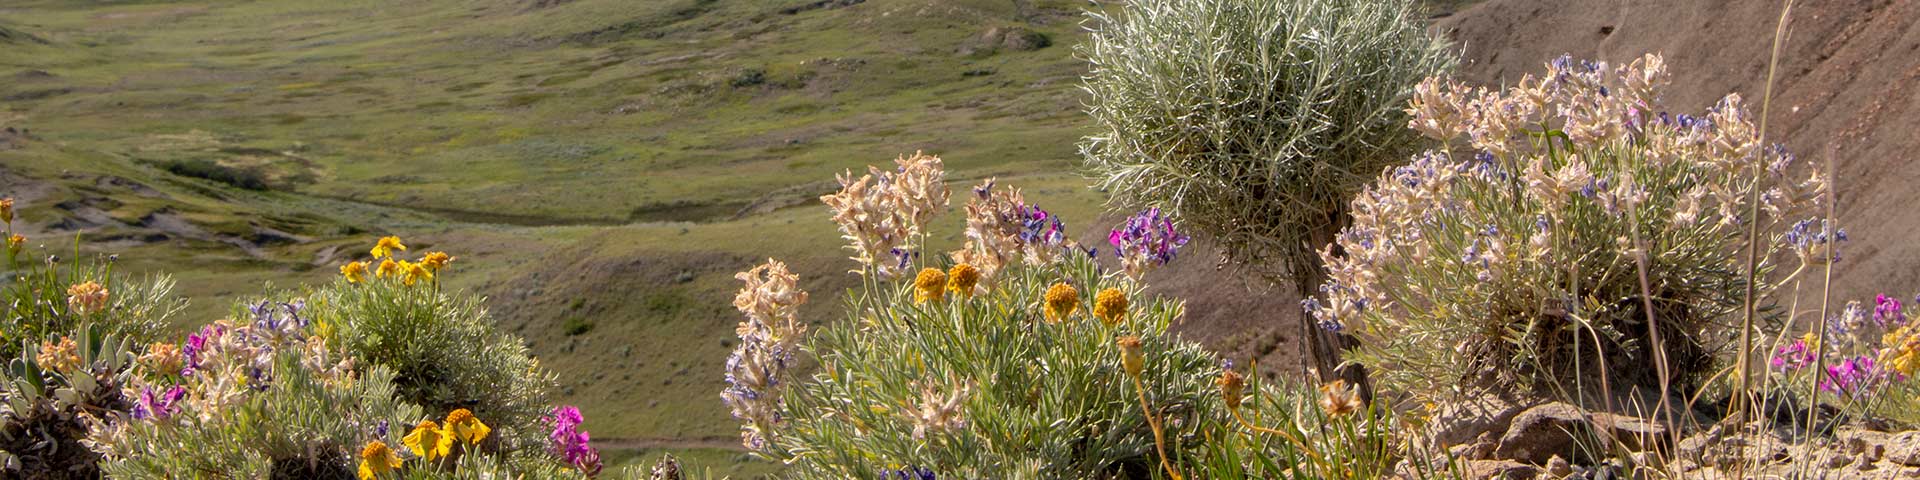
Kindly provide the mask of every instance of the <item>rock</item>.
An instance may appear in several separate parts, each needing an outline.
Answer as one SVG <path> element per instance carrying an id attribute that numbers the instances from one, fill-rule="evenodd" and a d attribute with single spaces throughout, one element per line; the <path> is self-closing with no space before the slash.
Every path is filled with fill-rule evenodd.
<path id="1" fill-rule="evenodd" d="M 1570 463 L 1560 456 L 1555 454 L 1545 465 L 1548 474 L 1555 478 L 1564 478 L 1569 475 L 1573 474 L 1573 469 Z"/>
<path id="2" fill-rule="evenodd" d="M 1479 480 L 1531 480 L 1538 476 L 1540 472 L 1537 467 L 1509 460 L 1475 460 L 1467 463 L 1466 468 L 1468 478 Z"/>
<path id="3" fill-rule="evenodd" d="M 1619 442 L 1629 451 L 1645 451 L 1649 450 L 1666 451 L 1672 444 L 1672 437 L 1666 426 L 1658 422 L 1631 416 L 1602 413 L 1597 413 L 1592 416 L 1592 423 L 1598 431 L 1610 434 L 1614 440 Z"/>
<path id="4" fill-rule="evenodd" d="M 1510 401 L 1494 396 L 1483 396 L 1478 398 L 1457 402 L 1452 402 L 1440 408 L 1427 428 L 1425 435 L 1430 444 L 1442 449 L 1471 442 L 1490 432 L 1495 438 L 1507 431 L 1513 419 L 1532 405 Z"/>
<path id="5" fill-rule="evenodd" d="M 1911 467 L 1920 467 L 1920 432 L 1904 432 L 1891 437 L 1885 447 L 1885 459 L 1890 462 Z"/>
<path id="6" fill-rule="evenodd" d="M 1593 436 L 1591 425 L 1586 414 L 1576 407 L 1563 403 L 1550 403 L 1529 409 L 1515 417 L 1495 452 L 1495 458 L 1516 460 L 1532 464 L 1544 464 L 1554 456 L 1560 454 L 1574 455 L 1573 461 L 1587 463 L 1579 442 L 1592 440 Z"/>

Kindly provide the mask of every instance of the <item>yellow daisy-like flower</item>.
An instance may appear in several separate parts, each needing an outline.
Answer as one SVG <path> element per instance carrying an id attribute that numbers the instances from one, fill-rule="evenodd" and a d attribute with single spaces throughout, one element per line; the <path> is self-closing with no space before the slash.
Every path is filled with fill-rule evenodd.
<path id="1" fill-rule="evenodd" d="M 448 456 L 452 447 L 453 438 L 435 422 L 430 420 L 420 422 L 403 440 L 404 445 L 416 455 L 429 461 Z"/>
<path id="2" fill-rule="evenodd" d="M 369 267 L 369 262 L 350 262 L 340 267 L 340 274 L 350 283 L 364 283 Z"/>
<path id="3" fill-rule="evenodd" d="M 430 252 L 423 257 L 420 264 L 424 266 L 431 271 L 436 272 L 444 268 L 451 262 L 457 259 L 443 252 Z"/>
<path id="4" fill-rule="evenodd" d="M 1110 326 L 1116 325 L 1124 319 L 1129 310 L 1129 299 L 1123 292 L 1115 288 L 1107 288 L 1099 292 L 1096 296 L 1093 309 L 1094 316 L 1100 319 L 1106 324 Z"/>
<path id="5" fill-rule="evenodd" d="M 914 282 L 915 290 L 915 304 L 923 304 L 929 301 L 938 302 L 944 301 L 947 278 L 947 274 L 936 268 L 926 268 L 918 273 Z"/>
<path id="6" fill-rule="evenodd" d="M 366 444 L 360 452 L 360 460 L 357 477 L 361 480 L 372 480 L 391 473 L 403 466 L 401 458 L 390 449 L 384 442 L 376 440 Z"/>
<path id="7" fill-rule="evenodd" d="M 377 278 L 385 278 L 400 273 L 400 264 L 389 258 L 382 261 L 375 271 Z"/>
<path id="8" fill-rule="evenodd" d="M 1069 317 L 1076 312 L 1079 306 L 1077 288 L 1065 283 L 1055 283 L 1046 290 L 1044 297 L 1044 309 L 1045 319 L 1050 323 L 1057 323 Z"/>
<path id="9" fill-rule="evenodd" d="M 370 251 L 374 258 L 390 258 L 395 251 L 405 251 L 407 248 L 398 236 L 387 236 L 379 239 L 376 244 Z"/>
<path id="10" fill-rule="evenodd" d="M 948 282 L 948 290 L 963 299 L 971 298 L 981 278 L 981 272 L 970 264 L 962 263 L 952 267 L 947 274 Z"/>
<path id="11" fill-rule="evenodd" d="M 424 264 L 401 261 L 398 265 L 400 271 L 404 273 L 402 280 L 406 286 L 412 286 L 422 280 L 432 280 L 434 276 L 432 270 L 428 269 Z"/>
<path id="12" fill-rule="evenodd" d="M 467 409 L 462 408 L 450 412 L 446 419 L 446 432 L 450 434 L 453 439 L 472 444 L 478 444 L 490 433 L 491 429 L 479 420 Z"/>
<path id="13" fill-rule="evenodd" d="M 1144 367 L 1144 358 L 1141 351 L 1142 343 L 1138 336 L 1123 336 L 1116 340 L 1116 345 L 1121 349 L 1123 368 L 1128 375 L 1136 377 L 1140 375 Z"/>

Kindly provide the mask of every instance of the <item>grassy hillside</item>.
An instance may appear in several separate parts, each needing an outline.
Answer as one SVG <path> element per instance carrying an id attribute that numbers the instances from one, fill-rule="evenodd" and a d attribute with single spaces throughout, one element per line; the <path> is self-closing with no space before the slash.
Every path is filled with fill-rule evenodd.
<path id="1" fill-rule="evenodd" d="M 1029 195 L 1087 230 L 1099 198 L 1071 171 L 1081 119 L 1074 89 L 1081 66 L 1070 54 L 1084 2 L 907 0 L 839 1 L 690 0 L 541 2 L 489 0 L 473 2 L 8 2 L 0 61 L 0 158 L 0 195 L 19 197 L 33 244 L 119 254 L 124 269 L 173 273 L 193 305 L 185 317 L 196 324 L 224 312 L 226 303 L 269 282 L 281 285 L 327 281 L 375 235 L 402 234 L 417 248 L 445 249 L 460 256 L 453 285 L 486 293 L 504 325 L 526 337 L 545 363 L 563 375 L 563 400 L 583 406 L 595 435 L 631 449 L 709 449 L 695 455 L 730 457 L 736 434 L 716 396 L 736 314 L 728 304 L 734 272 L 765 256 L 791 258 L 818 295 L 809 317 L 820 322 L 840 315 L 836 292 L 854 280 L 844 259 L 820 256 L 840 242 L 814 198 L 833 189 L 832 174 L 921 149 L 945 156 L 962 184 L 997 175 L 1029 189 Z M 957 247 L 953 224 L 935 246 Z"/>

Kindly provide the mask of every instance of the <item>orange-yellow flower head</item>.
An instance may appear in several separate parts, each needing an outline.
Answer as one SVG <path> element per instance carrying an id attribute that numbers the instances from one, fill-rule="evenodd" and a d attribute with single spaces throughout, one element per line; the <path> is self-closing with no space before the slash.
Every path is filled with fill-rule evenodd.
<path id="1" fill-rule="evenodd" d="M 1138 377 L 1144 369 L 1144 358 L 1142 352 L 1142 343 L 1138 336 L 1124 336 L 1117 339 L 1116 344 L 1121 349 L 1123 367 L 1126 373 L 1131 376 Z"/>
<path id="2" fill-rule="evenodd" d="M 449 455 L 452 446 L 453 438 L 435 422 L 430 420 L 421 421 L 408 435 L 403 438 L 403 444 L 417 456 L 429 461 Z"/>
<path id="3" fill-rule="evenodd" d="M 148 348 L 146 353 L 137 358 L 139 363 L 151 372 L 166 376 L 177 375 L 183 372 L 185 361 L 183 353 L 176 345 L 167 343 L 151 343 Z"/>
<path id="4" fill-rule="evenodd" d="M 423 280 L 432 280 L 434 276 L 433 272 L 421 263 L 415 263 L 404 261 L 398 262 L 398 268 L 403 274 L 402 280 L 405 285 L 412 286 Z"/>
<path id="5" fill-rule="evenodd" d="M 947 274 L 949 291 L 963 299 L 971 298 L 981 278 L 980 271 L 968 263 L 961 263 L 952 267 Z"/>
<path id="6" fill-rule="evenodd" d="M 369 262 L 350 262 L 340 267 L 340 274 L 350 283 L 360 283 L 364 282 L 369 269 Z"/>
<path id="7" fill-rule="evenodd" d="M 397 274 L 401 272 L 399 263 L 388 257 L 382 261 L 375 271 L 377 278 L 386 278 Z"/>
<path id="8" fill-rule="evenodd" d="M 1129 300 L 1125 293 L 1115 288 L 1107 288 L 1099 292 L 1096 296 L 1093 309 L 1094 316 L 1100 319 L 1106 324 L 1110 326 L 1116 325 L 1124 320 L 1129 308 Z"/>
<path id="9" fill-rule="evenodd" d="M 429 270 L 437 273 L 457 258 L 453 257 L 443 252 L 430 252 L 423 257 L 420 264 Z"/>
<path id="10" fill-rule="evenodd" d="M 62 337 L 59 342 L 43 341 L 40 347 L 35 359 L 39 368 L 59 372 L 70 371 L 80 366 L 81 359 L 77 354 L 77 344 L 69 337 Z"/>
<path id="11" fill-rule="evenodd" d="M 7 238 L 7 243 L 6 247 L 9 253 L 13 255 L 17 255 L 21 251 L 27 239 L 23 236 L 18 234 L 13 234 Z"/>
<path id="12" fill-rule="evenodd" d="M 14 199 L 10 197 L 8 198 L 0 199 L 0 222 L 11 223 L 14 218 Z"/>
<path id="13" fill-rule="evenodd" d="M 81 315 L 89 315 L 105 310 L 109 297 L 109 291 L 97 282 L 90 281 L 73 285 L 67 290 L 69 307 L 72 312 Z"/>
<path id="14" fill-rule="evenodd" d="M 1343 380 L 1335 380 L 1318 388 L 1322 394 L 1319 404 L 1327 414 L 1337 416 L 1351 414 L 1364 407 L 1356 388 L 1348 384 Z"/>
<path id="15" fill-rule="evenodd" d="M 915 277 L 915 303 L 922 304 L 930 301 L 935 302 L 944 301 L 946 292 L 947 274 L 936 268 L 925 268 Z"/>
<path id="16" fill-rule="evenodd" d="M 371 480 L 388 475 L 403 466 L 401 458 L 390 449 L 384 442 L 376 440 L 365 444 L 360 453 L 360 460 L 357 477 L 361 480 Z"/>
<path id="17" fill-rule="evenodd" d="M 371 255 L 375 258 L 390 258 L 395 251 L 405 251 L 407 248 L 398 236 L 387 236 L 379 239 L 376 244 L 370 251 Z"/>
<path id="18" fill-rule="evenodd" d="M 1225 370 L 1215 382 L 1219 387 L 1223 400 L 1229 409 L 1238 409 L 1242 402 L 1245 384 L 1244 376 L 1232 370 Z"/>
<path id="19" fill-rule="evenodd" d="M 491 429 L 479 420 L 467 409 L 462 408 L 450 412 L 446 419 L 445 429 L 453 439 L 470 444 L 478 444 L 488 435 Z"/>
<path id="20" fill-rule="evenodd" d="M 1057 323 L 1069 317 L 1078 310 L 1079 303 L 1078 292 L 1076 288 L 1066 283 L 1055 283 L 1046 290 L 1044 297 L 1044 309 L 1045 319 L 1050 323 Z"/>

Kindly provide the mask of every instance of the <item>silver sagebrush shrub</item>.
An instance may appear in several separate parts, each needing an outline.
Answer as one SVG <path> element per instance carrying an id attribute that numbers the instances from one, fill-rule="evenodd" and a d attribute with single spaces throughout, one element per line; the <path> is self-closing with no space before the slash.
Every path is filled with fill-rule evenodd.
<path id="1" fill-rule="evenodd" d="M 1305 292 L 1323 279 L 1317 253 L 1346 223 L 1345 209 L 1353 194 L 1383 167 L 1405 161 L 1421 139 L 1404 128 L 1403 100 L 1419 80 L 1448 68 L 1453 60 L 1442 41 L 1427 34 L 1411 0 L 1141 0 L 1129 2 L 1118 14 L 1092 14 L 1092 38 L 1078 50 L 1092 65 L 1083 85 L 1097 132 L 1081 143 L 1082 156 L 1114 204 L 1128 210 L 1160 207 L 1195 231 L 1213 237 L 1236 262 L 1274 282 L 1287 281 Z"/>

